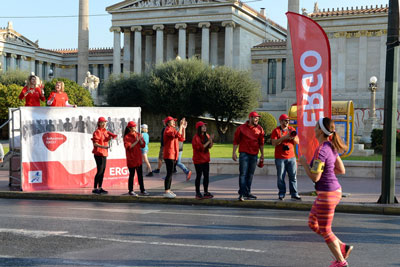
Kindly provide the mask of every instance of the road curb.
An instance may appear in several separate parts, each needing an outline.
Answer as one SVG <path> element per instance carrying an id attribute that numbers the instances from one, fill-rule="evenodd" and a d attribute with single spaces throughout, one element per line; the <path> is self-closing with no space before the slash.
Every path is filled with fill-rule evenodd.
<path id="1" fill-rule="evenodd" d="M 37 193 L 30 193 L 13 191 L 9 192 L 4 192 L 0 192 L 0 198 L 9 199 L 21 199 L 44 200 L 78 201 L 106 202 L 113 203 L 146 203 L 163 204 L 186 205 L 222 206 L 227 207 L 247 208 L 270 209 L 277 209 L 298 210 L 307 211 L 311 209 L 312 201 L 264 201 L 266 200 L 247 201 L 241 202 L 236 199 L 209 199 L 197 200 L 193 198 L 183 198 L 167 199 L 160 196 L 144 197 L 134 197 L 126 195 L 94 195 L 90 194 L 86 195 L 76 194 L 59 194 Z M 346 213 L 365 213 L 370 214 L 393 215 L 400 216 L 400 204 L 370 204 L 364 203 L 356 204 L 342 203 L 337 206 L 336 211 Z"/>

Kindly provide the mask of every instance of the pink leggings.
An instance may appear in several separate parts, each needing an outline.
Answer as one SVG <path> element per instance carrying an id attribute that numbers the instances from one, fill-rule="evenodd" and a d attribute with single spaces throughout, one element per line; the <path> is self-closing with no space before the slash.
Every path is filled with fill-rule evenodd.
<path id="1" fill-rule="evenodd" d="M 311 211 L 310 211 L 308 224 L 311 229 L 318 234 L 322 236 L 327 244 L 335 241 L 337 238 L 332 231 L 331 227 L 334 215 L 334 212 L 337 205 L 340 202 L 342 194 L 341 189 L 330 192 L 321 191 L 317 191 L 317 197 L 313 204 Z"/>

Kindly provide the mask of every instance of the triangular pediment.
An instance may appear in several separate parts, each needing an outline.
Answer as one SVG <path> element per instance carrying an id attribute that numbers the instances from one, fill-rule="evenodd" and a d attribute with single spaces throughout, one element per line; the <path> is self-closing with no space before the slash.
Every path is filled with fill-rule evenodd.
<path id="1" fill-rule="evenodd" d="M 19 45 L 27 46 L 33 48 L 38 48 L 38 44 L 35 43 L 23 36 L 14 30 L 5 28 L 6 29 L 0 29 L 0 41 L 11 43 L 13 43 Z"/>
<path id="2" fill-rule="evenodd" d="M 126 10 L 140 8 L 164 7 L 180 6 L 191 5 L 209 4 L 214 3 L 216 4 L 221 3 L 234 3 L 234 1 L 228 0 L 127 0 L 108 7 L 106 9 L 107 12 Z"/>

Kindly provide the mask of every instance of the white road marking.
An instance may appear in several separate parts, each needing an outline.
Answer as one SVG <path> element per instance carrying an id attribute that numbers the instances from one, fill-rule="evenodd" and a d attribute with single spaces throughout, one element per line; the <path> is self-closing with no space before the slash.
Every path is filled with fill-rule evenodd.
<path id="1" fill-rule="evenodd" d="M 144 214 L 157 213 L 161 211 L 159 210 L 151 210 L 133 209 L 117 209 L 111 208 L 107 209 L 91 208 L 69 208 L 67 209 L 78 210 L 97 211 L 115 213 L 127 213 L 140 214 Z"/>
<path id="2" fill-rule="evenodd" d="M 51 236 L 61 236 L 68 233 L 69 232 L 63 231 L 47 231 L 37 230 L 17 229 L 12 229 L 0 228 L 0 233 L 11 233 L 13 234 L 26 236 L 34 238 L 41 238 Z"/>

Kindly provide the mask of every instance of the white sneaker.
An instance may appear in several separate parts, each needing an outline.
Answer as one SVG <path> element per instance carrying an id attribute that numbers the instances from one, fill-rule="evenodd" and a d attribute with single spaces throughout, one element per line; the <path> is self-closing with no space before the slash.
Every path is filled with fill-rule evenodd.
<path id="1" fill-rule="evenodd" d="M 164 193 L 163 196 L 164 198 L 168 198 L 172 199 L 176 197 L 176 195 L 172 192 L 167 192 L 169 193 Z"/>

